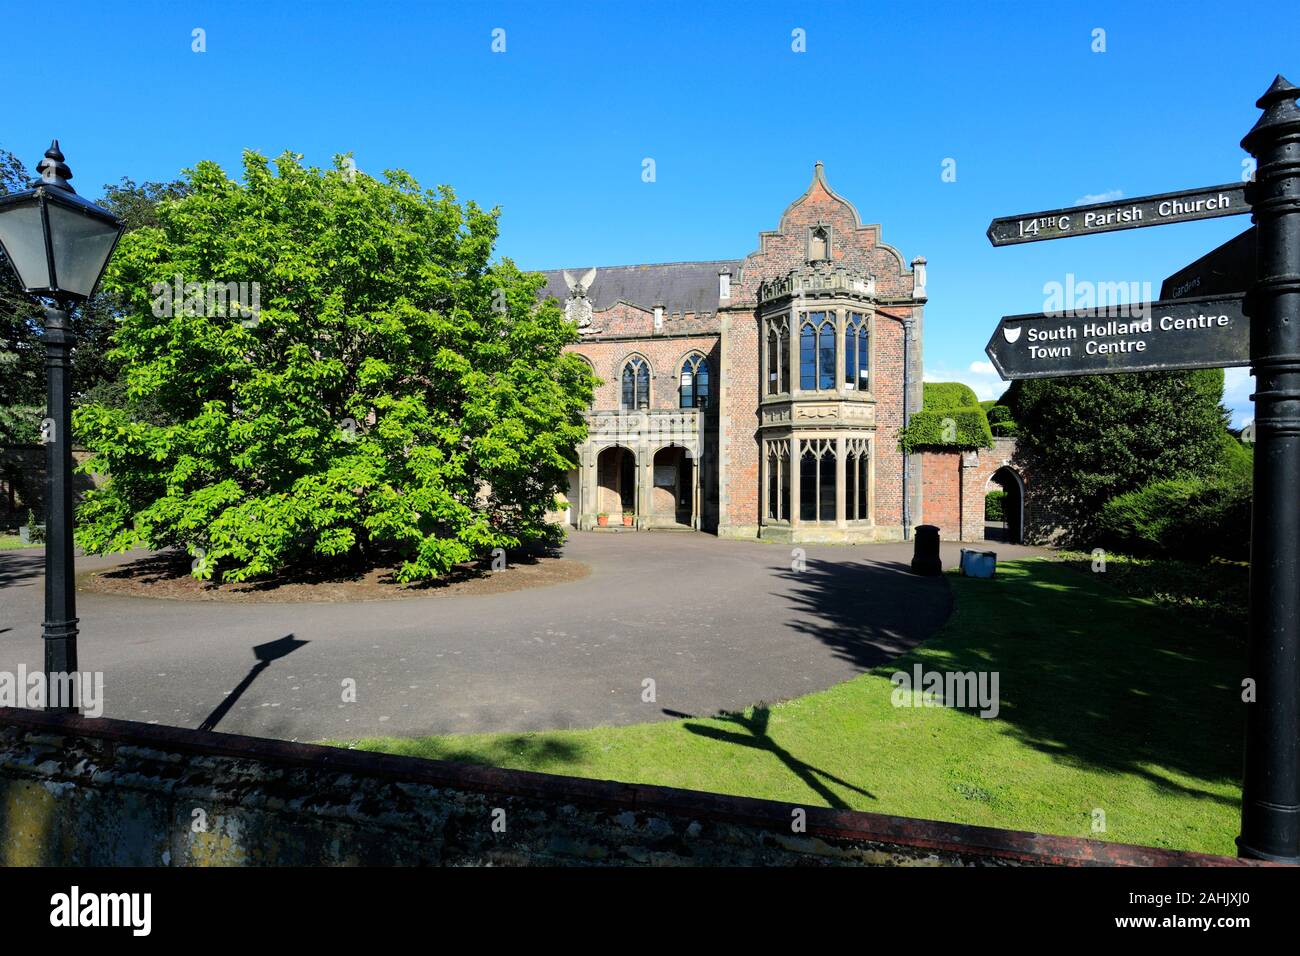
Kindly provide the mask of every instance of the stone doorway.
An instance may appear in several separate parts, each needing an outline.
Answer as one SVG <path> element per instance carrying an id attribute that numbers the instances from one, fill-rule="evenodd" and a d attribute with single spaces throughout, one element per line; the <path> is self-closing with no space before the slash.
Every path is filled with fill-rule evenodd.
<path id="1" fill-rule="evenodd" d="M 603 449 L 599 456 L 597 464 L 598 491 L 597 496 L 597 512 L 609 515 L 611 525 L 620 524 L 624 511 L 636 511 L 636 460 L 633 451 L 619 446 Z"/>
<path id="2" fill-rule="evenodd" d="M 651 498 L 651 523 L 657 526 L 674 525 L 692 527 L 694 512 L 694 463 L 683 448 L 670 446 L 659 450 L 653 458 Z"/>

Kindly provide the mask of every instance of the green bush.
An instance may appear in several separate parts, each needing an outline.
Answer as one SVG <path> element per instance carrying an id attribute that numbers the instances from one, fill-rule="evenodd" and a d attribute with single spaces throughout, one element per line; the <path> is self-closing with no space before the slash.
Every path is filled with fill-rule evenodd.
<path id="1" fill-rule="evenodd" d="M 1251 496 L 1251 484 L 1237 475 L 1213 479 L 1177 478 L 1152 482 L 1137 490 L 1115 497 L 1102 508 L 1098 525 L 1103 545 L 1123 553 L 1151 557 L 1175 557 L 1193 560 L 1206 560 L 1213 557 L 1248 560 Z"/>
<path id="2" fill-rule="evenodd" d="M 544 278 L 492 257 L 500 213 L 456 200 L 452 189 L 425 190 L 407 173 L 392 169 L 381 180 L 357 172 L 340 155 L 330 170 L 307 167 L 291 152 L 275 161 L 247 151 L 241 181 L 206 160 L 187 173 L 183 197 L 160 203 L 156 223 L 123 236 L 103 283 L 123 305 L 109 358 L 125 368 L 125 396 L 106 393 L 74 410 L 74 429 L 95 456 L 80 469 L 108 476 L 77 508 L 77 542 L 90 554 L 179 547 L 198 557 L 207 576 L 237 582 L 316 569 L 326 564 L 393 564 L 397 581 L 429 580 L 495 549 L 553 541 L 560 531 L 544 519 L 574 465 L 594 384 L 587 366 L 564 349 L 579 337 L 556 303 L 537 301 Z M 252 298 L 213 298 L 238 281 Z"/>
<path id="3" fill-rule="evenodd" d="M 928 382 L 923 384 L 923 407 L 927 410 L 932 410 L 980 407 L 980 403 L 975 393 L 969 386 L 959 382 Z"/>
<path id="4" fill-rule="evenodd" d="M 924 383 L 924 408 L 912 414 L 908 427 L 900 433 L 899 442 L 902 449 L 909 453 L 925 448 L 970 449 L 991 447 L 993 442 L 988 419 L 971 388 L 961 383 Z"/>
<path id="5" fill-rule="evenodd" d="M 986 493 L 985 500 L 985 521 L 991 521 L 1002 522 L 1006 520 L 1005 505 L 1007 492 L 1003 490 L 994 490 Z"/>
<path id="6" fill-rule="evenodd" d="M 1222 437 L 1222 452 L 1220 457 L 1219 468 L 1225 477 L 1230 476 L 1250 481 L 1253 475 L 1253 447 L 1243 443 L 1230 433 L 1225 431 Z"/>

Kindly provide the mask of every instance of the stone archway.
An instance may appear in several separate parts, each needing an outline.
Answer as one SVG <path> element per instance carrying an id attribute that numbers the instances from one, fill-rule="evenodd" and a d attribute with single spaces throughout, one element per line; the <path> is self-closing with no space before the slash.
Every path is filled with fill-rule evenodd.
<path id="1" fill-rule="evenodd" d="M 992 473 L 985 484 L 985 491 L 1001 490 L 1006 493 L 1003 502 L 1004 520 L 1000 528 L 994 523 L 986 522 L 984 538 L 988 540 L 996 540 L 1016 544 L 1022 543 L 1024 535 L 1024 505 L 1025 499 L 1023 478 L 1016 470 L 1004 464 Z"/>

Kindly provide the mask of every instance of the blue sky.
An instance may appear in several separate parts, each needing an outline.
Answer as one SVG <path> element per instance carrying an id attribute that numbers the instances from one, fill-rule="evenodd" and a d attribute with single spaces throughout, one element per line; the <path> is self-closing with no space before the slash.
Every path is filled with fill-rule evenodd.
<path id="1" fill-rule="evenodd" d="M 528 268 L 742 257 L 807 185 L 815 159 L 824 161 L 829 182 L 907 256 L 930 260 L 925 363 L 932 378 L 967 380 L 986 398 L 1003 388 L 985 366 L 984 345 L 1000 315 L 1039 311 L 1048 281 L 1149 282 L 1155 295 L 1163 277 L 1250 225 L 1240 217 L 993 250 L 983 235 L 991 217 L 1072 204 L 1087 196 L 1129 196 L 1238 181 L 1245 156 L 1238 143 L 1257 117 L 1253 102 L 1279 71 L 1300 84 L 1298 18 L 1279 4 L 1054 3 L 1040 8 L 1010 3 L 475 3 L 319 2 L 117 3 L 70 1 L 60 5 L 59 29 L 9 39 L 0 71 L 13 102 L 0 119 L 0 144 L 34 166 L 51 136 L 59 136 L 83 195 L 119 178 L 169 179 L 202 158 L 235 172 L 244 147 L 273 155 L 290 148 L 318 165 L 350 150 L 363 171 L 406 167 L 426 185 L 452 184 L 460 196 L 503 208 L 500 252 Z M 1248 409 L 1249 378 L 1230 372 L 1228 401 L 1240 422 Z M 656 160 L 656 182 L 640 178 L 645 157 Z M 791 50 L 794 29 L 806 31 L 806 53 Z M 941 180 L 944 159 L 956 160 L 956 182 Z M 495 28 L 505 30 L 505 53 L 490 50 Z M 205 31 L 206 53 L 191 51 L 195 28 Z M 1091 50 L 1097 28 L 1105 31 L 1105 53 Z"/>

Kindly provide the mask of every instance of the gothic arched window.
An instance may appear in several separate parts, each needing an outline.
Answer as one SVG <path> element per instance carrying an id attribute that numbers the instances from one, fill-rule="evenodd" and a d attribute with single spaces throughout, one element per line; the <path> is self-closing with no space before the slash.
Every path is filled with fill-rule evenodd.
<path id="1" fill-rule="evenodd" d="M 649 408 L 650 398 L 650 382 L 649 367 L 645 360 L 639 357 L 633 357 L 627 361 L 623 368 L 621 379 L 622 400 L 621 404 L 624 411 L 642 410 Z"/>
<path id="2" fill-rule="evenodd" d="M 800 388 L 806 391 L 835 389 L 836 359 L 836 331 L 832 312 L 811 312 L 805 314 L 800 329 Z"/>
<path id="3" fill-rule="evenodd" d="M 709 375 L 708 362 L 702 354 L 696 353 L 686 358 L 680 369 L 680 407 L 706 409 L 709 403 Z"/>
<path id="4" fill-rule="evenodd" d="M 859 390 L 866 391 L 869 386 L 870 354 L 869 341 L 869 317 L 863 314 L 851 312 L 847 318 L 845 332 L 845 355 L 844 380 L 847 387 Z"/>
<path id="5" fill-rule="evenodd" d="M 767 394 L 772 395 L 789 392 L 790 330 L 786 317 L 781 317 L 775 320 L 769 320 L 767 338 Z"/>
<path id="6" fill-rule="evenodd" d="M 835 521 L 837 512 L 836 453 L 835 443 L 828 439 L 801 440 L 800 473 L 800 521 Z"/>

